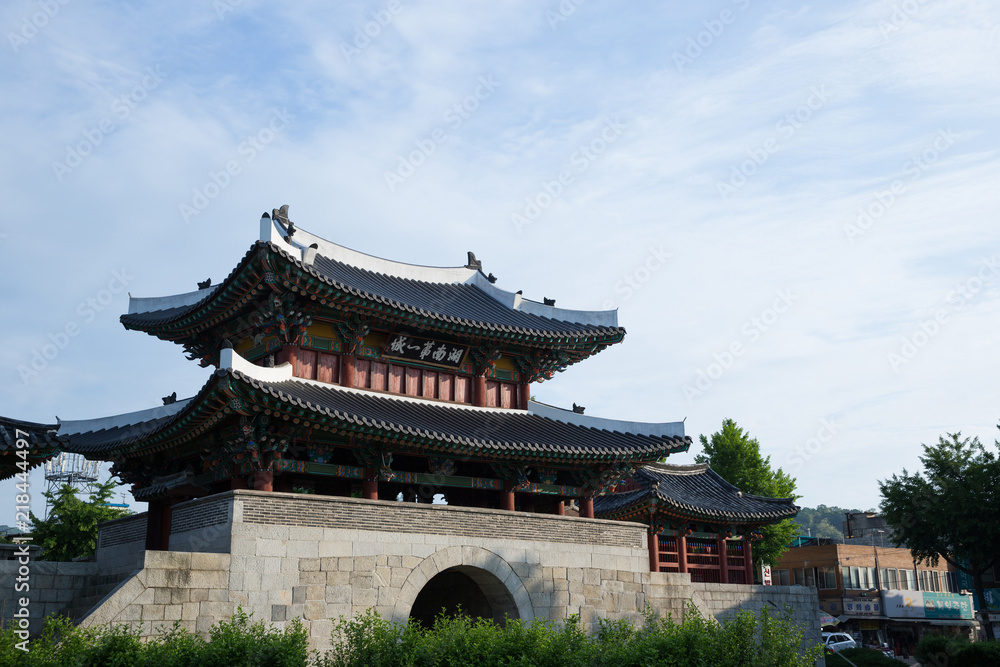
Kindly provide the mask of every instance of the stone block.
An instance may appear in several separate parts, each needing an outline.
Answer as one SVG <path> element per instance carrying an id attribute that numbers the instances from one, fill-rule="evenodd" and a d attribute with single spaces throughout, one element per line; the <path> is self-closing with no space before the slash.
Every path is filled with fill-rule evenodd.
<path id="1" fill-rule="evenodd" d="M 352 603 L 352 588 L 348 585 L 334 585 L 326 587 L 325 594 L 325 599 L 328 604 L 343 605 Z"/>
<path id="2" fill-rule="evenodd" d="M 141 616 L 141 621 L 150 621 L 163 620 L 164 616 L 164 605 L 160 604 L 147 604 L 142 607 Z"/>
<path id="3" fill-rule="evenodd" d="M 199 603 L 199 608 L 201 616 L 213 616 L 219 618 L 231 616 L 233 609 L 231 604 L 227 602 L 217 601 L 207 601 Z"/>
<path id="4" fill-rule="evenodd" d="M 171 591 L 174 589 L 161 588 L 159 589 L 154 589 L 154 598 L 153 600 L 154 604 L 171 604 Z"/>
<path id="5" fill-rule="evenodd" d="M 373 589 L 359 589 L 355 588 L 353 591 L 353 595 L 352 602 L 354 606 L 360 606 L 366 609 L 375 606 L 378 602 L 378 591 Z"/>
<path id="6" fill-rule="evenodd" d="M 208 634 L 211 628 L 217 620 L 211 616 L 198 616 L 196 620 L 196 632 L 200 634 Z"/>
<path id="7" fill-rule="evenodd" d="M 225 570 L 230 568 L 231 564 L 231 556 L 228 554 L 206 553 L 191 553 L 190 569 L 195 570 Z"/>
<path id="8" fill-rule="evenodd" d="M 190 601 L 190 589 L 170 589 L 170 604 L 181 604 Z"/>
<path id="9" fill-rule="evenodd" d="M 552 578 L 557 581 L 561 579 L 567 579 L 567 567 L 553 567 L 552 570 Z"/>
<path id="10" fill-rule="evenodd" d="M 164 605 L 164 621 L 170 622 L 181 620 L 183 609 L 182 605 L 179 604 L 175 605 Z"/>
<path id="11" fill-rule="evenodd" d="M 353 568 L 355 572 L 374 572 L 376 565 L 376 557 L 372 555 L 370 556 L 359 556 L 354 558 Z"/>
<path id="12" fill-rule="evenodd" d="M 231 592 L 226 589 L 209 589 L 209 594 L 208 601 L 213 602 L 219 601 L 219 602 L 223 601 L 227 602 L 231 600 Z"/>
<path id="13" fill-rule="evenodd" d="M 423 559 L 415 556 L 405 556 L 405 555 L 401 557 L 402 561 L 402 567 L 409 569 L 415 568 L 421 563 Z"/>
<path id="14" fill-rule="evenodd" d="M 318 554 L 321 558 L 330 557 L 344 557 L 353 555 L 353 550 L 351 542 L 337 541 L 324 541 L 319 543 Z"/>
<path id="15" fill-rule="evenodd" d="M 306 600 L 325 600 L 325 584 L 323 585 L 312 585 L 306 586 Z"/>
<path id="16" fill-rule="evenodd" d="M 331 571 L 326 573 L 326 585 L 344 585 L 349 584 L 351 573 L 346 571 Z"/>
<path id="17" fill-rule="evenodd" d="M 311 572 L 320 570 L 321 559 L 317 558 L 301 558 L 298 562 L 298 569 L 302 572 Z"/>
<path id="18" fill-rule="evenodd" d="M 196 602 L 186 602 L 181 605 L 182 609 L 181 618 L 184 621 L 196 621 L 196 620 L 200 613 L 200 604 Z"/>
<path id="19" fill-rule="evenodd" d="M 274 622 L 283 621 L 287 620 L 287 616 L 288 608 L 286 605 L 271 605 L 271 621 Z"/>
<path id="20" fill-rule="evenodd" d="M 388 567 L 388 555 L 382 554 L 376 554 L 376 568 L 381 567 Z"/>
<path id="21" fill-rule="evenodd" d="M 318 571 L 310 571 L 300 572 L 298 579 L 298 583 L 301 585 L 325 585 L 326 583 L 328 573 L 316 570 Z"/>
<path id="22" fill-rule="evenodd" d="M 298 540 L 291 540 L 287 543 L 286 550 L 286 556 L 290 558 L 309 559 L 317 559 L 319 556 L 319 542 L 310 542 Z"/>
<path id="23" fill-rule="evenodd" d="M 327 606 L 324 600 L 310 600 L 305 603 L 304 616 L 307 620 L 316 620 L 326 618 L 327 612 Z"/>
<path id="24" fill-rule="evenodd" d="M 135 604 L 130 604 L 123 609 L 117 619 L 124 622 L 141 620 L 142 606 Z"/>
<path id="25" fill-rule="evenodd" d="M 296 586 L 292 588 L 292 601 L 294 604 L 305 603 L 307 596 L 307 586 Z"/>
<path id="26" fill-rule="evenodd" d="M 338 570 L 343 571 L 349 571 L 353 572 L 355 568 L 355 560 L 353 556 L 351 557 L 342 557 L 338 559 Z"/>
<path id="27" fill-rule="evenodd" d="M 379 566 L 375 568 L 374 579 L 374 584 L 377 586 L 387 586 L 390 584 L 392 571 L 388 566 Z"/>

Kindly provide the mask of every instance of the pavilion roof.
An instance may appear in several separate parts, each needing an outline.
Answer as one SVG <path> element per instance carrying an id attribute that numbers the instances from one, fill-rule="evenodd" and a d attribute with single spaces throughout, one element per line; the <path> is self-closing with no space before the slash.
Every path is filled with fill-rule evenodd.
<path id="1" fill-rule="evenodd" d="M 641 467 L 632 480 L 631 490 L 607 494 L 594 500 L 595 516 L 600 518 L 650 521 L 650 517 L 659 517 L 664 524 L 683 525 L 693 523 L 715 525 L 759 525 L 773 523 L 795 516 L 799 509 L 791 499 L 779 499 L 747 494 L 723 479 L 706 464 L 678 465 L 655 463 Z"/>
<path id="2" fill-rule="evenodd" d="M 383 443 L 395 452 L 417 451 L 435 455 L 467 456 L 494 462 L 522 462 L 546 465 L 631 463 L 637 466 L 688 449 L 691 439 L 683 434 L 683 423 L 637 424 L 601 419 L 531 403 L 528 410 L 482 408 L 351 388 L 292 377 L 289 364 L 269 369 L 252 365 L 230 350 L 225 350 L 223 368 L 217 371 L 196 397 L 174 404 L 169 415 L 161 409 L 113 418 L 66 424 L 67 451 L 78 452 L 92 458 L 137 456 L 148 452 L 165 450 L 203 434 L 224 415 L 236 409 L 247 414 L 264 411 L 294 419 L 315 429 L 325 430 L 337 436 Z"/>
<path id="3" fill-rule="evenodd" d="M 622 340 L 626 331 L 617 325 L 617 311 L 585 311 L 564 309 L 524 299 L 521 294 L 501 290 L 475 265 L 445 268 L 425 267 L 386 260 L 345 248 L 297 228 L 291 238 L 280 222 L 266 217 L 261 219 L 261 236 L 229 276 L 217 286 L 171 297 L 131 298 L 129 313 L 120 317 L 124 326 L 181 343 L 223 322 L 238 317 L 258 293 L 269 293 L 271 285 L 290 289 L 337 310 L 369 316 L 393 326 L 408 326 L 456 336 L 474 337 L 503 346 L 566 348 L 581 358 Z"/>
<path id="4" fill-rule="evenodd" d="M 0 417 L 0 480 L 8 479 L 23 470 L 17 463 L 23 459 L 17 455 L 17 431 L 27 434 L 28 450 L 27 460 L 30 468 L 34 468 L 57 455 L 63 444 L 56 432 L 59 426 L 17 420 Z"/>

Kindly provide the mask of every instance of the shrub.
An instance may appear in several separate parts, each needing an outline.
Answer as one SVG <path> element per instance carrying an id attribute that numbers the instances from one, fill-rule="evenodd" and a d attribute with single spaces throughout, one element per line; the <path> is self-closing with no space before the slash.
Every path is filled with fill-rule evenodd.
<path id="1" fill-rule="evenodd" d="M 931 634 L 921 638 L 914 651 L 914 658 L 920 663 L 929 667 L 943 667 L 951 663 L 951 658 L 958 655 L 970 643 L 964 635 L 943 635 Z"/>
<path id="2" fill-rule="evenodd" d="M 973 644 L 968 644 L 961 649 L 955 657 L 952 663 L 953 667 L 1000 667 L 1000 642 L 994 641 L 990 642 L 977 642 Z M 927 666 L 929 667 L 934 663 L 931 663 Z"/>
<path id="3" fill-rule="evenodd" d="M 765 609 L 758 616 L 745 610 L 720 623 L 702 617 L 691 604 L 681 625 L 647 611 L 645 623 L 640 629 L 625 621 L 600 621 L 598 631 L 588 638 L 575 615 L 562 624 L 539 620 L 529 622 L 509 621 L 503 629 L 487 620 L 439 616 L 431 629 L 423 630 L 416 624 L 396 627 L 373 612 L 351 619 L 341 618 L 333 631 L 334 648 L 319 660 L 322 667 L 368 667 L 449 665 L 562 667 L 636 667 L 654 664 L 675 667 L 710 665 L 714 667 L 741 667 L 745 665 L 767 665 L 771 667 L 811 667 L 821 653 L 818 646 L 801 653 L 803 631 L 794 625 L 788 612 L 776 619 Z"/>

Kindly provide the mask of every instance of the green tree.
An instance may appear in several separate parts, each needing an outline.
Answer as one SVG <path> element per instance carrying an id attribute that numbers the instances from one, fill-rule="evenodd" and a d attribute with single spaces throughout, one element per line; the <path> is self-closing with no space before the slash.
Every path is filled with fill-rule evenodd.
<path id="1" fill-rule="evenodd" d="M 92 485 L 89 500 L 85 501 L 78 497 L 75 488 L 67 483 L 56 491 L 43 493 L 50 507 L 48 518 L 42 519 L 31 513 L 33 543 L 43 547 L 42 559 L 52 561 L 70 561 L 75 558 L 90 555 L 95 552 L 99 523 L 130 514 L 129 510 L 107 506 L 113 495 L 116 485 L 112 480 Z"/>
<path id="2" fill-rule="evenodd" d="M 795 480 L 780 469 L 772 470 L 769 457 L 761 457 L 759 443 L 732 420 L 725 419 L 720 431 L 712 434 L 710 439 L 701 434 L 700 439 L 704 452 L 695 457 L 697 462 L 709 464 L 712 469 L 724 479 L 746 493 L 768 497 L 796 499 L 801 496 L 795 495 Z M 774 565 L 799 531 L 794 519 L 787 519 L 775 524 L 765 526 L 760 530 L 764 538 L 752 546 L 755 565 L 765 564 Z"/>
<path id="3" fill-rule="evenodd" d="M 962 439 L 960 432 L 943 437 L 933 446 L 923 445 L 924 474 L 903 472 L 879 483 L 882 500 L 882 514 L 901 542 L 908 545 L 914 558 L 936 565 L 940 557 L 972 577 L 980 610 L 985 615 L 987 607 L 984 593 L 983 574 L 995 564 L 1000 553 L 1000 460 L 975 438 Z M 989 639 L 994 639 L 992 625 L 984 618 L 982 625 Z"/>

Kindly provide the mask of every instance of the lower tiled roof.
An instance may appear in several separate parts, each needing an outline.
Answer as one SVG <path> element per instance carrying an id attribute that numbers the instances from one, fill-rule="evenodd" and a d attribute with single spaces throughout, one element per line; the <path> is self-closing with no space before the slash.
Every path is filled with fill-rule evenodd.
<path id="1" fill-rule="evenodd" d="M 595 515 L 602 518 L 624 518 L 628 515 L 650 514 L 660 512 L 678 518 L 715 524 L 766 524 L 794 517 L 799 509 L 791 499 L 768 498 L 744 493 L 717 474 L 707 464 L 685 465 L 671 465 L 658 463 L 641 467 L 632 480 L 637 487 L 629 491 L 608 494 L 595 499 L 594 504 Z"/>
<path id="2" fill-rule="evenodd" d="M 22 471 L 18 464 L 23 459 L 17 455 L 17 430 L 27 434 L 28 450 L 27 460 L 31 469 L 54 457 L 62 446 L 62 442 L 56 433 L 58 426 L 17 420 L 0 417 L 0 480 L 9 478 Z"/>
<path id="3" fill-rule="evenodd" d="M 217 387 L 224 383 L 228 395 L 236 394 L 247 404 L 286 413 L 293 412 L 305 422 L 355 434 L 362 440 L 394 440 L 401 451 L 416 449 L 430 453 L 465 455 L 500 461 L 531 461 L 549 463 L 647 463 L 690 448 L 689 436 L 640 435 L 568 423 L 520 410 L 481 408 L 342 387 L 315 381 L 292 379 L 268 382 L 232 369 L 217 371 L 200 393 L 175 414 L 124 426 L 88 431 L 77 422 L 79 432 L 68 435 L 66 449 L 92 458 L 141 452 L 150 447 L 163 451 L 186 423 L 204 423 L 219 396 Z"/>

